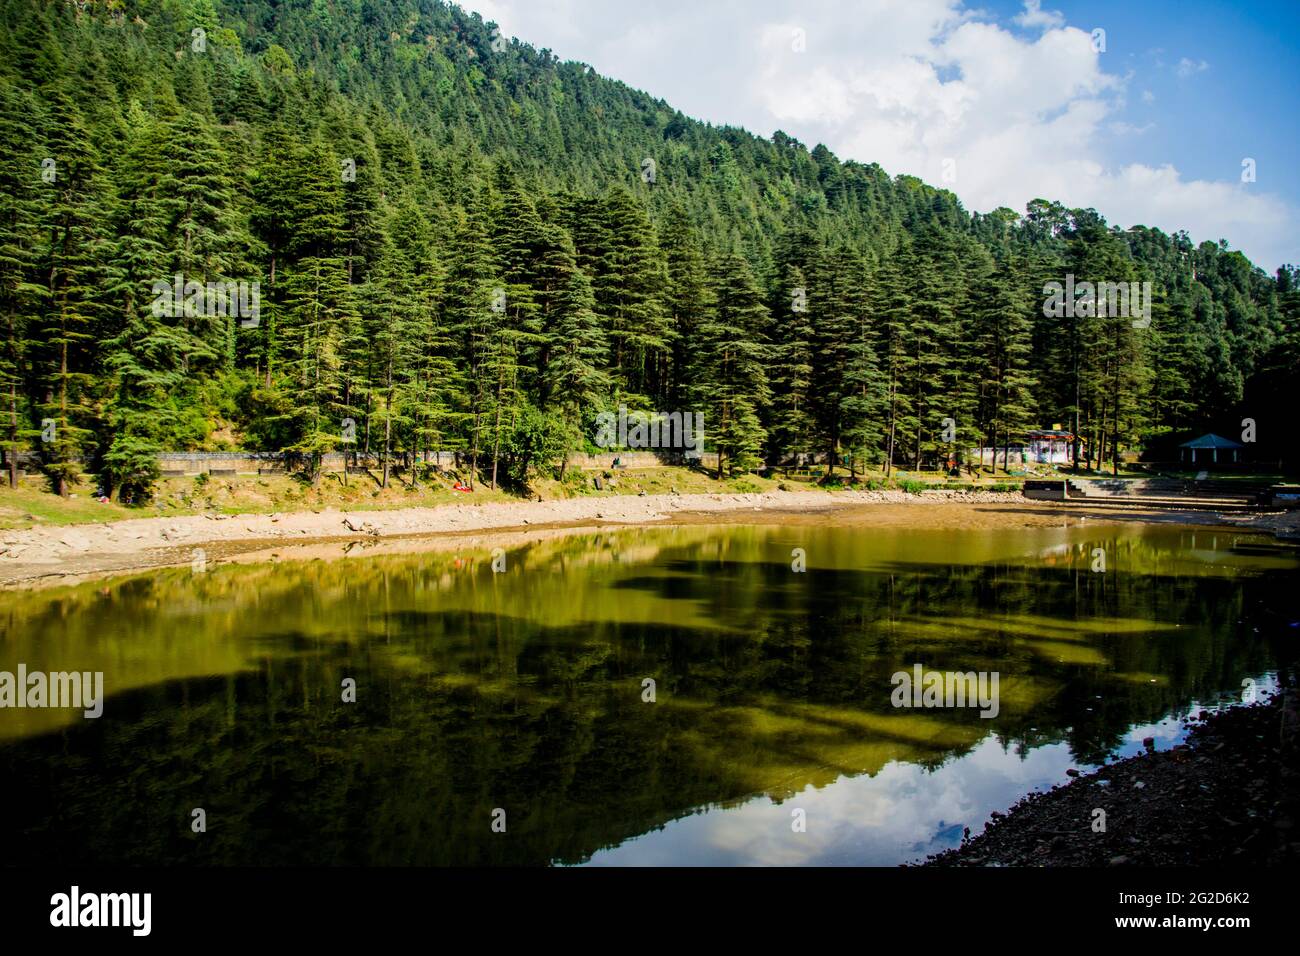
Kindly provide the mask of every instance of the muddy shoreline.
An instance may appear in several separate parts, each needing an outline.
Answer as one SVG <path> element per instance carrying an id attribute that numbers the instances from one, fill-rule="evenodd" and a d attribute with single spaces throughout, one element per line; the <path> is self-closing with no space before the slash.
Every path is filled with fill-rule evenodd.
<path id="1" fill-rule="evenodd" d="M 438 548 L 445 542 L 473 542 L 506 544 L 540 534 L 617 525 L 652 525 L 678 523 L 745 523 L 761 512 L 763 523 L 822 523 L 831 511 L 864 528 L 993 529 L 1138 522 L 1171 523 L 1277 532 L 1267 521 L 1203 512 L 1095 508 L 1026 500 L 1017 492 L 930 491 L 918 496 L 899 491 L 770 492 L 655 495 L 463 504 L 375 511 L 315 510 L 268 514 L 207 514 L 168 518 L 160 517 L 9 531 L 0 534 L 0 588 L 41 586 L 191 563 L 199 550 L 207 562 L 266 560 L 289 548 L 296 552 L 330 542 L 357 542 L 376 553 Z M 306 556 L 328 558 L 338 555 L 339 548 L 323 548 Z"/>

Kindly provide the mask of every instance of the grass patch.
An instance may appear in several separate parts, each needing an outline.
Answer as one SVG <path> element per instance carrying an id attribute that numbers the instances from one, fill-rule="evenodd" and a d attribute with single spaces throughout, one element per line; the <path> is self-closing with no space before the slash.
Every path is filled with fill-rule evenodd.
<path id="1" fill-rule="evenodd" d="M 94 487 L 88 478 L 67 500 L 50 493 L 44 478 L 26 478 L 17 490 L 0 486 L 0 529 L 15 529 L 152 517 L 168 517 L 212 513 L 239 515 L 328 509 L 361 511 L 525 500 L 539 496 L 545 500 L 647 494 L 722 494 L 759 493 L 775 490 L 780 479 L 748 474 L 718 480 L 702 470 L 674 467 L 611 471 L 614 488 L 606 478 L 604 490 L 596 490 L 592 480 L 604 472 L 568 469 L 562 482 L 552 477 L 533 477 L 526 496 L 478 483 L 473 493 L 455 492 L 453 485 L 469 476 L 423 472 L 419 481 L 411 482 L 409 471 L 391 475 L 388 489 L 379 487 L 379 473 L 349 475 L 345 486 L 341 473 L 326 473 L 315 486 L 295 475 L 187 476 L 161 479 L 156 485 L 154 499 L 141 507 L 125 507 L 115 501 L 103 505 L 89 496 Z M 816 485 L 795 486 L 796 490 L 817 490 Z"/>
<path id="2" fill-rule="evenodd" d="M 18 488 L 0 487 L 0 529 L 15 529 L 42 526 L 57 526 L 117 520 L 142 516 L 144 510 L 124 507 L 114 502 L 103 504 L 91 497 L 91 490 L 84 484 L 65 499 L 46 490 L 44 477 L 20 480 Z"/>

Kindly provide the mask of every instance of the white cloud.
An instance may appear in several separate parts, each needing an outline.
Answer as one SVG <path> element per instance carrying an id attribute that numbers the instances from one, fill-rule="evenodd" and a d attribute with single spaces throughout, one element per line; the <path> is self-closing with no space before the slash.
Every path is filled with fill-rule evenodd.
<path id="1" fill-rule="evenodd" d="M 1025 0 L 1023 12 L 1012 19 L 1014 23 L 1027 29 L 1040 28 L 1056 28 L 1065 24 L 1065 16 L 1058 11 L 1041 11 L 1041 0 Z"/>
<path id="2" fill-rule="evenodd" d="M 1135 136 L 1140 135 L 1154 128 L 1155 124 L 1151 122 L 1139 125 L 1132 124 L 1125 121 L 1116 121 L 1111 123 L 1109 128 L 1117 135 L 1124 136 Z"/>
<path id="3" fill-rule="evenodd" d="M 1296 217 L 1284 199 L 1238 183 L 1235 168 L 1215 182 L 1184 179 L 1176 167 L 1178 156 L 1153 156 L 1144 162 L 1121 164 L 1110 151 L 1124 143 L 1129 149 L 1144 128 L 1125 116 L 1127 78 L 1106 71 L 1107 58 L 1092 49 L 1090 30 L 1067 25 L 1063 16 L 1029 1 L 1013 23 L 1034 31 L 1022 34 L 957 0 L 806 0 L 793 9 L 779 0 L 665 0 L 656 4 L 609 4 L 600 0 L 464 0 L 503 25 L 503 31 L 659 96 L 688 115 L 769 135 L 778 128 L 810 145 L 823 142 L 841 158 L 878 163 L 891 174 L 909 173 L 952 189 L 969 208 L 984 211 L 1003 205 L 1019 210 L 1037 196 L 1097 210 L 1118 225 L 1145 224 L 1171 231 L 1186 228 L 1196 240 L 1226 238 L 1265 268 L 1300 259 L 1300 248 L 1288 223 Z M 1183 58 L 1175 70 L 1185 77 L 1208 69 L 1209 63 Z M 942 182 L 943 159 L 956 158 L 957 181 Z M 797 53 L 790 42 L 795 28 L 805 30 L 807 48 Z M 1154 102 L 1154 95 L 1144 90 L 1142 102 Z"/>

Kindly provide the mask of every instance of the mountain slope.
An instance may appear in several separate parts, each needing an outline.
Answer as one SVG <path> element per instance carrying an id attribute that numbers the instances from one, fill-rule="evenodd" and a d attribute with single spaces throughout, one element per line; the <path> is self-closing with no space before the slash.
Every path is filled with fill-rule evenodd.
<path id="1" fill-rule="evenodd" d="M 485 481 L 518 481 L 568 448 L 593 447 L 595 412 L 620 405 L 704 413 L 709 444 L 739 470 L 809 452 L 845 462 L 918 467 L 966 446 L 1017 441 L 1025 428 L 1076 420 L 1092 465 L 1187 431 L 1257 418 L 1262 452 L 1289 455 L 1273 402 L 1295 384 L 1296 271 L 1269 278 L 1235 251 L 1142 227 L 1119 231 L 1090 211 L 1034 200 L 1024 213 L 967 214 L 952 194 L 776 135 L 770 140 L 689 120 L 663 102 L 523 44 L 506 43 L 476 16 L 436 2 L 120 2 L 75 4 L 9 0 L 0 7 L 0 146 L 17 159 L 2 172 L 0 309 L 7 335 L 0 375 L 11 409 L 5 454 L 35 452 L 57 491 L 76 478 L 78 461 L 133 498 L 148 493 L 156 449 L 236 444 L 299 455 L 311 473 L 325 450 L 346 446 L 406 465 L 431 448 L 461 448 Z M 1043 315 L 1043 284 L 1067 277 L 1153 285 L 1151 321 Z M 232 316 L 206 299 L 159 314 L 157 283 L 177 276 L 201 284 L 259 282 L 259 316 Z"/>

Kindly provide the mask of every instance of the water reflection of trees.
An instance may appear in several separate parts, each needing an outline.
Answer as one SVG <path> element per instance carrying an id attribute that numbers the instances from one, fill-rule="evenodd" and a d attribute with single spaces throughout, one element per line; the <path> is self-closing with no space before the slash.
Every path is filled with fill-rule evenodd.
<path id="1" fill-rule="evenodd" d="M 843 559 L 795 576 L 763 535 L 737 534 L 724 552 L 703 552 L 695 534 L 636 544 L 650 563 L 618 560 L 628 543 L 601 537 L 512 554 L 521 569 L 567 564 L 568 572 L 494 578 L 473 555 L 218 569 L 197 580 L 177 572 L 56 593 L 10 596 L 5 638 L 30 660 L 99 657 L 134 675 L 113 698 L 107 716 L 13 743 L 0 751 L 0 765 L 16 798 L 7 815 L 8 859 L 113 862 L 466 864 L 574 861 L 699 808 L 766 792 L 778 798 L 901 759 L 931 767 L 968 750 L 992 729 L 1013 750 L 1064 739 L 1080 760 L 1095 760 L 1117 745 L 1128 727 L 1240 686 L 1241 679 L 1277 663 L 1284 620 L 1300 617 L 1274 577 L 1091 571 L 1074 559 L 1048 567 L 1007 560 L 966 563 Z M 991 722 L 970 711 L 904 711 L 889 706 L 890 675 L 917 662 L 934 670 L 1000 671 L 1002 712 Z M 189 809 L 208 812 L 208 833 L 189 832 Z M 358 703 L 340 703 L 342 678 L 357 678 Z M 507 809 L 507 835 L 488 828 L 494 807 Z M 657 680 L 657 703 L 640 700 L 643 677 Z M 1180 561 L 1174 546 L 1142 562 Z"/>

